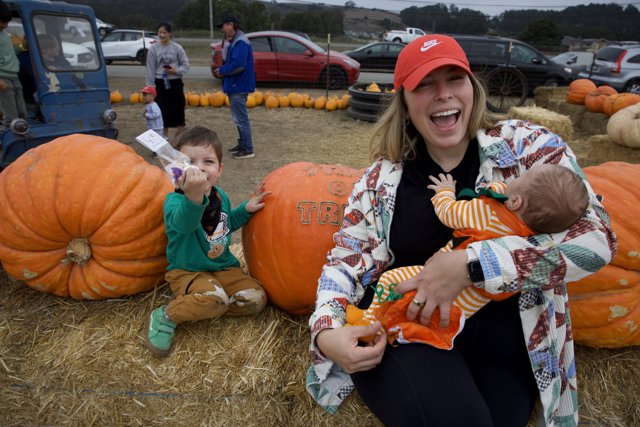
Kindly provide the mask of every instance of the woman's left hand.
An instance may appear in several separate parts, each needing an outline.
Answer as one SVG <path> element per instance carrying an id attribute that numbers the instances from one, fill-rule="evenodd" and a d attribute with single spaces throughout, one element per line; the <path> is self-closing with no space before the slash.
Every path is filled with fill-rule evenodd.
<path id="1" fill-rule="evenodd" d="M 440 327 L 445 328 L 449 326 L 451 304 L 463 289 L 472 285 L 468 277 L 466 265 L 467 261 L 467 255 L 465 250 L 455 250 L 451 252 L 437 252 L 426 262 L 422 271 L 417 275 L 398 285 L 396 291 L 403 294 L 411 290 L 417 290 L 413 301 L 420 302 L 420 306 L 416 303 L 409 304 L 407 312 L 407 318 L 412 321 L 419 316 L 419 322 L 424 325 L 428 324 L 434 311 L 437 307 L 440 312 Z"/>

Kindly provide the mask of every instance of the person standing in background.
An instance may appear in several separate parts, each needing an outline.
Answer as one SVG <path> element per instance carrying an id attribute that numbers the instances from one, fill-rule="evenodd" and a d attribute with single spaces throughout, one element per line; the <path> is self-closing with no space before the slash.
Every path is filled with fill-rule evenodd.
<path id="1" fill-rule="evenodd" d="M 185 106 L 184 85 L 181 77 L 187 74 L 190 68 L 189 60 L 182 46 L 172 40 L 172 26 L 167 22 L 161 22 L 156 29 L 160 41 L 151 45 L 147 53 L 146 76 L 146 85 L 156 88 L 157 94 L 156 101 L 161 109 L 164 126 L 163 135 L 171 141 L 169 137 L 169 128 L 176 128 L 175 136 L 179 135 L 185 128 Z"/>
<path id="2" fill-rule="evenodd" d="M 22 86 L 18 76 L 20 64 L 15 51 L 15 48 L 8 34 L 4 31 L 7 27 L 12 18 L 11 12 L 8 7 L 4 2 L 0 1 L 0 109 L 2 113 L 2 128 L 8 129 L 11 121 L 19 117 L 27 117 L 26 105 L 23 96 Z"/>
<path id="3" fill-rule="evenodd" d="M 248 94 L 255 91 L 255 78 L 252 45 L 240 28 L 239 21 L 235 15 L 229 13 L 217 25 L 223 32 L 225 40 L 228 44 L 226 55 L 222 66 L 214 71 L 214 76 L 223 79 L 222 86 L 229 99 L 232 117 L 237 127 L 239 135 L 237 145 L 229 150 L 232 154 L 232 158 L 236 159 L 253 158 L 254 156 L 251 128 L 246 103 Z"/>

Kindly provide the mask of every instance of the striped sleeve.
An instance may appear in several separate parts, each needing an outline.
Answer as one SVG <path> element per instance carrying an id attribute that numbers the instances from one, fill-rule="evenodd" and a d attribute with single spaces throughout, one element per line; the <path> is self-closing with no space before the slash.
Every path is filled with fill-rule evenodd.
<path id="1" fill-rule="evenodd" d="M 462 200 L 456 201 L 454 192 L 446 189 L 442 189 L 437 191 L 435 195 L 431 198 L 436 214 L 441 222 L 447 226 L 454 229 L 460 229 L 471 228 L 479 230 L 485 230 L 492 221 L 491 207 L 479 198 L 468 200 Z"/>

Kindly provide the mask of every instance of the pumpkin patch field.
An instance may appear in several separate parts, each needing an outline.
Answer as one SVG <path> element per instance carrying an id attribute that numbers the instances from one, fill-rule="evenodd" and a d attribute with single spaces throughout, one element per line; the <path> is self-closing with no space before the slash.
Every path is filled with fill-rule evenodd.
<path id="1" fill-rule="evenodd" d="M 0 269 L 0 425 L 199 426 L 380 426 L 354 392 L 333 416 L 316 405 L 303 387 L 309 360 L 306 308 L 282 290 L 272 290 L 278 305 L 303 314 L 292 314 L 270 303 L 257 317 L 223 317 L 217 320 L 182 324 L 177 330 L 172 351 L 167 358 L 156 358 L 144 346 L 145 321 L 150 310 L 170 300 L 170 290 L 163 284 L 133 295 L 120 294 L 108 299 L 74 299 L 40 291 L 13 279 Z M 253 132 L 255 159 L 233 160 L 226 150 L 236 145 L 237 132 L 228 107 L 187 106 L 187 125 L 202 125 L 215 129 L 223 143 L 223 171 L 219 184 L 236 204 L 249 197 L 260 181 L 276 169 L 296 162 L 302 170 L 340 177 L 321 184 L 341 196 L 358 171 L 369 164 L 367 146 L 373 124 L 352 119 L 344 110 L 327 111 L 310 108 L 251 108 L 249 112 Z M 640 346 L 614 348 L 576 347 L 581 426 L 640 426 Z M 129 94 L 143 86 L 136 79 L 118 79 L 109 82 L 112 89 L 118 89 L 125 99 L 113 106 L 118 114 L 119 143 L 129 147 L 151 165 L 161 165 L 134 137 L 146 130 L 142 104 L 129 102 Z M 574 131 L 576 152 L 582 165 L 594 165 L 612 160 L 640 163 L 633 148 L 615 144 L 615 148 L 594 150 L 585 144 L 597 134 Z M 269 227 L 267 247 L 282 250 L 291 240 L 292 256 L 318 246 L 319 236 L 298 234 L 276 218 L 264 218 L 259 226 Z M 332 224 L 340 219 L 339 202 L 312 187 L 299 207 L 299 219 Z M 88 191 L 86 179 L 79 173 L 76 186 L 67 181 L 67 191 L 57 191 L 55 197 L 70 204 L 95 203 L 95 193 Z M 96 187 L 105 197 L 131 182 L 126 169 L 108 175 L 109 182 Z M 311 186 L 296 175 L 284 175 L 272 186 L 277 195 Z M 199 93 L 212 90 L 212 81 L 185 81 L 186 89 Z M 60 230 L 51 227 L 42 233 L 55 242 L 71 226 L 51 220 Z M 109 212 L 94 208 L 90 211 L 77 211 L 78 219 L 108 218 Z M 244 261 L 240 230 L 235 232 L 232 250 Z M 325 94 L 321 89 L 294 89 L 317 97 Z M 287 268 L 287 259 L 274 257 L 268 261 Z M 580 313 L 587 323 L 597 318 L 587 310 Z M 296 281 L 295 270 L 289 269 L 285 280 Z M 603 309 L 597 311 L 599 320 L 608 302 L 601 294 Z M 14 192 L 13 203 L 20 204 L 19 191 Z M 289 93 L 291 89 L 274 88 L 273 92 Z M 255 229 L 246 231 L 247 238 L 257 235 Z M 336 91 L 330 94 L 339 98 L 347 91 Z M 115 244 L 108 253 L 118 255 Z M 25 193 L 25 203 L 35 203 Z M 246 262 L 257 262 L 250 253 Z M 77 169 L 84 171 L 91 167 L 83 165 Z M 43 196 L 43 203 L 55 203 Z"/>

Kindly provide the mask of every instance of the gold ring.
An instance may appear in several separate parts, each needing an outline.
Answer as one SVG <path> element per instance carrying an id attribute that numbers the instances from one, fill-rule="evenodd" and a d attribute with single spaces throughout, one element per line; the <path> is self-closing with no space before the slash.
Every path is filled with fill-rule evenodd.
<path id="1" fill-rule="evenodd" d="M 415 298 L 413 298 L 412 303 L 416 305 L 421 308 L 425 305 L 425 302 L 421 302 L 419 301 Z"/>

